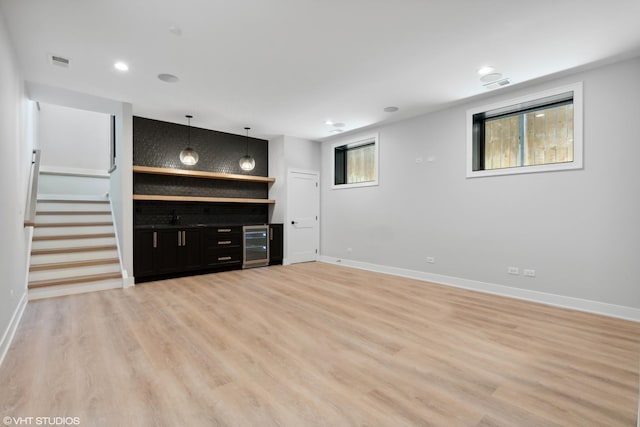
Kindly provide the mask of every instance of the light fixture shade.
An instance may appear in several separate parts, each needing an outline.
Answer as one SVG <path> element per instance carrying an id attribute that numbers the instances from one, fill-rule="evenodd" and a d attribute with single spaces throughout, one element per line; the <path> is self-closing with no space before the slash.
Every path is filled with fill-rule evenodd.
<path id="1" fill-rule="evenodd" d="M 242 157 L 241 157 L 239 161 L 239 164 L 242 170 L 246 171 L 250 171 L 254 169 L 255 165 L 255 161 L 251 156 L 247 155 Z"/>
<path id="2" fill-rule="evenodd" d="M 198 162 L 199 158 L 198 154 L 191 148 L 186 148 L 180 152 L 180 161 L 185 165 L 191 166 L 196 164 Z"/>
<path id="3" fill-rule="evenodd" d="M 184 165 L 192 166 L 198 163 L 199 157 L 196 151 L 191 148 L 190 139 L 190 129 L 191 131 L 190 121 L 193 116 L 191 115 L 185 115 L 188 121 L 187 130 L 187 148 L 181 151 L 179 156 L 180 160 Z"/>
<path id="4" fill-rule="evenodd" d="M 243 171 L 249 171 L 253 170 L 255 166 L 255 162 L 254 158 L 249 155 L 249 137 L 248 132 L 249 134 L 250 127 L 245 127 L 246 135 L 246 155 L 240 158 L 239 163 L 240 166 Z"/>

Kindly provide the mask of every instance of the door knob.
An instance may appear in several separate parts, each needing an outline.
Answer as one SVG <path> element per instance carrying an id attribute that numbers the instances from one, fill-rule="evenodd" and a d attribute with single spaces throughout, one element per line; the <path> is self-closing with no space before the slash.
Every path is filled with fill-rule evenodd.
<path id="1" fill-rule="evenodd" d="M 297 224 L 297 222 L 295 221 L 291 221 L 292 226 L 293 225 Z"/>

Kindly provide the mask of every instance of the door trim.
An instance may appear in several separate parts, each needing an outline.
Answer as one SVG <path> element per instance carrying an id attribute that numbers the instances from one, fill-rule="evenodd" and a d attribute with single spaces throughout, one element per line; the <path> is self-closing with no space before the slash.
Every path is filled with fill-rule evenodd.
<path id="1" fill-rule="evenodd" d="M 283 265 L 289 265 L 289 235 L 288 231 L 292 216 L 290 211 L 291 207 L 291 185 L 288 185 L 291 181 L 291 177 L 292 173 L 299 174 L 311 175 L 315 176 L 318 184 L 317 201 L 316 199 L 317 207 L 317 214 L 318 218 L 316 230 L 316 239 L 318 252 L 316 255 L 316 261 L 320 260 L 320 225 L 321 221 L 320 208 L 320 172 L 316 170 L 312 170 L 292 168 L 287 168 L 287 187 L 286 193 L 287 201 L 285 212 L 285 224 L 283 232 L 284 234 L 283 238 L 284 242 L 283 255 Z"/>

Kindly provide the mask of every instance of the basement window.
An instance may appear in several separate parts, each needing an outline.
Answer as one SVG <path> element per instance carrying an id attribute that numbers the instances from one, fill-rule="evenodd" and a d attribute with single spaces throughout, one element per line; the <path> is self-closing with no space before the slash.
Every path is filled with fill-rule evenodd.
<path id="1" fill-rule="evenodd" d="M 543 92 L 470 110 L 467 113 L 467 177 L 474 177 L 578 169 L 582 169 L 582 82 L 572 85 Z"/>
<path id="2" fill-rule="evenodd" d="M 373 186 L 378 185 L 378 134 L 345 144 L 341 143 L 334 144 L 332 147 L 334 170 L 333 188 L 349 188 L 365 186 Z"/>

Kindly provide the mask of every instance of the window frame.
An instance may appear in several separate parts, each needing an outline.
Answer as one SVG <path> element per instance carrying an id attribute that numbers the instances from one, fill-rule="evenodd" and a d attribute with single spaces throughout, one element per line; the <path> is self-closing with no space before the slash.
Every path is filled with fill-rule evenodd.
<path id="1" fill-rule="evenodd" d="M 466 178 L 509 175 L 583 169 L 583 82 L 575 83 L 498 102 L 481 106 L 467 110 L 467 153 Z M 573 161 L 569 162 L 542 164 L 543 165 L 520 166 L 505 168 L 473 171 L 474 157 L 474 115 L 491 112 L 495 110 L 506 109 L 513 107 L 524 106 L 523 111 L 528 110 L 526 106 L 541 100 L 557 96 L 569 92 L 573 92 L 573 129 L 574 133 L 573 150 Z M 516 107 L 513 112 L 519 111 Z"/>
<path id="2" fill-rule="evenodd" d="M 341 189 L 376 186 L 379 185 L 379 137 L 378 133 L 374 133 L 346 142 L 339 142 L 331 145 L 332 171 L 331 177 L 332 189 Z M 374 147 L 374 167 L 376 179 L 372 181 L 353 183 L 337 184 L 335 183 L 336 175 L 336 168 L 335 164 L 336 160 L 336 148 L 341 147 L 355 148 L 373 143 Z"/>

